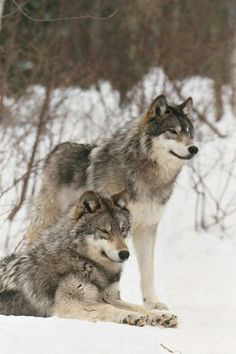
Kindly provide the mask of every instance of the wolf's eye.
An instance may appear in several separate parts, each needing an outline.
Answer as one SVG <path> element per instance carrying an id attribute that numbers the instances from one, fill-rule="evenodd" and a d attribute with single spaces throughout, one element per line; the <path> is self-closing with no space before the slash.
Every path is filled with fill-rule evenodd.
<path id="1" fill-rule="evenodd" d="M 176 135 L 177 135 L 177 133 L 175 129 L 171 128 L 168 129 L 168 130 L 171 134 Z"/>
<path id="2" fill-rule="evenodd" d="M 109 235 L 106 229 L 98 229 L 99 233 L 99 237 L 102 239 L 107 239 Z"/>
<path id="3" fill-rule="evenodd" d="M 121 231 L 122 233 L 126 231 L 126 226 L 124 225 L 122 226 L 121 227 Z"/>
<path id="4" fill-rule="evenodd" d="M 99 229 L 100 232 L 104 234 L 108 234 L 107 230 L 105 229 Z"/>

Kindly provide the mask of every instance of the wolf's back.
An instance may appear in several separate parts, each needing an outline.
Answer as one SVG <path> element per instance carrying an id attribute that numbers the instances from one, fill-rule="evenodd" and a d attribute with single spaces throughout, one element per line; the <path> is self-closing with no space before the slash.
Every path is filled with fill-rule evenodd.
<path id="1" fill-rule="evenodd" d="M 49 183 L 49 179 L 52 185 L 50 188 L 54 186 L 58 188 L 61 184 L 71 185 L 69 184 L 78 183 L 79 178 L 80 186 L 86 183 L 87 169 L 89 164 L 90 156 L 91 151 L 94 149 L 95 145 L 85 144 L 81 144 L 66 142 L 60 144 L 55 147 L 53 151 L 49 154 L 45 161 L 44 176 L 44 182 Z"/>

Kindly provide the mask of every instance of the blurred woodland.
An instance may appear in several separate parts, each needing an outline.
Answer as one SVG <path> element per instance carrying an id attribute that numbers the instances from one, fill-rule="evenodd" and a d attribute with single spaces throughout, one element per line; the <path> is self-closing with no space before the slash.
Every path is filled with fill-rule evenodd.
<path id="1" fill-rule="evenodd" d="M 26 87 L 33 84 L 55 87 L 78 85 L 85 88 L 103 79 L 107 80 L 120 92 L 122 103 L 127 99 L 127 91 L 133 87 L 151 67 L 162 67 L 170 80 L 200 75 L 214 78 L 217 106 L 217 119 L 221 118 L 221 86 L 228 82 L 235 88 L 236 56 L 236 2 L 232 0 L 199 0 L 136 0 L 132 1 L 86 0 L 53 0 L 49 1 L 31 0 L 17 0 L 23 11 L 36 21 L 31 20 L 24 15 L 12 0 L 6 0 L 4 4 L 0 48 L 1 59 L 0 76 L 1 95 L 22 95 Z M 50 22 L 37 21 L 37 19 L 45 20 Z M 77 16 L 82 18 L 72 20 Z"/>

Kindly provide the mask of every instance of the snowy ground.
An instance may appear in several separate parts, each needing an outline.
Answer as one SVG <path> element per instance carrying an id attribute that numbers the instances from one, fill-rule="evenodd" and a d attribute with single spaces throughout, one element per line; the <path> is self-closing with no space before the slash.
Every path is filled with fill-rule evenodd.
<path id="1" fill-rule="evenodd" d="M 165 329 L 148 327 L 138 328 L 122 325 L 106 323 L 91 323 L 73 320 L 65 320 L 53 318 L 48 319 L 19 317 L 10 317 L 0 316 L 0 354 L 7 354 L 76 354 L 80 353 L 97 354 L 160 354 L 169 352 L 187 354 L 236 354 L 236 326 L 235 322 L 236 314 L 236 242 L 227 237 L 222 239 L 208 233 L 196 233 L 191 230 L 187 216 L 191 214 L 191 200 L 188 189 L 184 191 L 178 187 L 170 203 L 160 228 L 157 249 L 157 271 L 158 287 L 161 300 L 169 304 L 171 308 L 179 317 L 179 327 L 175 329 Z M 123 298 L 135 302 L 140 302 L 140 293 L 138 285 L 138 273 L 134 252 L 126 265 L 121 284 Z"/>

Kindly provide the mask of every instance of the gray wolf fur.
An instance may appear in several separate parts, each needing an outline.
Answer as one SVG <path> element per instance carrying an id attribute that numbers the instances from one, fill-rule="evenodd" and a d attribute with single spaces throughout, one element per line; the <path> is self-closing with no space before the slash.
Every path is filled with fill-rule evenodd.
<path id="1" fill-rule="evenodd" d="M 119 291 L 119 281 L 122 269 L 122 263 L 130 256 L 125 239 L 130 231 L 130 214 L 125 205 L 125 195 L 115 195 L 110 199 L 102 197 L 97 193 L 87 190 L 69 211 L 67 214 L 43 233 L 22 254 L 14 254 L 0 261 L 0 313 L 6 315 L 56 316 L 67 318 L 108 321 L 142 326 L 146 324 L 171 327 L 177 325 L 177 317 L 169 313 L 150 311 L 141 306 L 126 303 L 120 300 Z"/>
<path id="2" fill-rule="evenodd" d="M 42 187 L 37 203 L 36 220 L 30 228 L 27 235 L 28 240 L 33 241 L 41 230 L 57 220 L 68 208 L 78 196 L 87 189 L 92 189 L 109 196 L 124 189 L 128 191 L 130 199 L 128 206 L 133 218 L 132 229 L 133 242 L 136 253 L 140 271 L 141 287 L 144 304 L 147 308 L 164 309 L 168 308 L 165 304 L 161 303 L 156 293 L 154 283 L 154 252 L 157 228 L 166 204 L 172 193 L 175 181 L 184 163 L 196 155 L 198 148 L 193 144 L 194 128 L 191 119 L 193 103 L 191 97 L 179 105 L 169 104 L 164 96 L 160 95 L 155 99 L 142 117 L 129 121 L 109 139 L 98 145 L 86 145 L 66 142 L 59 145 L 48 155 L 45 164 Z"/>

